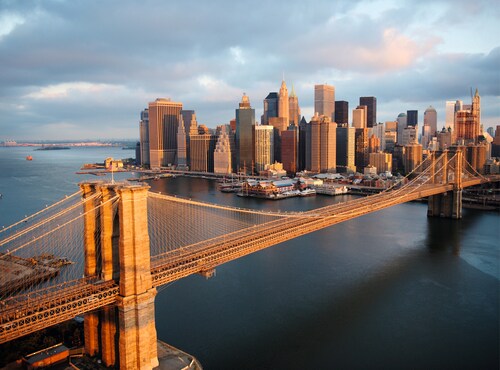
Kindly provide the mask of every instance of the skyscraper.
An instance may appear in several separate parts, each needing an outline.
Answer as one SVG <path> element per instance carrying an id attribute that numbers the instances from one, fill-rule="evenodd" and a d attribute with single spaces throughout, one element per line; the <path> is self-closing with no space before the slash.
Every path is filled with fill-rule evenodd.
<path id="1" fill-rule="evenodd" d="M 179 124 L 180 112 L 182 109 L 182 103 L 173 102 L 169 99 L 163 98 L 159 98 L 149 104 L 149 134 L 150 156 L 150 168 L 158 168 L 175 164 L 176 160 L 177 144 L 177 129 Z"/>
<path id="2" fill-rule="evenodd" d="M 141 118 L 140 123 L 140 149 L 141 153 L 140 156 L 141 162 L 141 166 L 150 166 L 150 158 L 149 135 L 149 111 L 147 108 L 141 111 L 140 118 Z"/>
<path id="3" fill-rule="evenodd" d="M 209 132 L 209 130 L 205 130 L 201 127 L 198 134 L 190 135 L 191 151 L 191 171 L 210 172 L 214 172 L 214 154 L 217 138 L 217 136 Z"/>
<path id="4" fill-rule="evenodd" d="M 266 98 L 264 100 L 264 109 L 263 114 L 261 117 L 261 124 L 265 125 L 270 123 L 269 122 L 269 118 L 274 117 L 278 117 L 278 93 L 276 92 L 270 92 Z"/>
<path id="5" fill-rule="evenodd" d="M 456 112 L 455 119 L 455 134 L 457 140 L 464 140 L 470 142 L 477 142 L 478 137 L 480 134 L 480 98 L 477 88 L 475 94 L 472 99 L 471 109 L 469 110 L 464 109 Z"/>
<path id="6" fill-rule="evenodd" d="M 282 80 L 281 86 L 279 91 L 278 100 L 278 115 L 280 118 L 284 118 L 286 122 L 286 126 L 288 127 L 289 121 L 289 99 L 288 92 L 286 84 L 284 80 Z"/>
<path id="7" fill-rule="evenodd" d="M 244 93 L 242 99 L 239 105 L 239 109 L 236 109 L 236 133 L 237 161 L 239 167 L 239 171 L 251 172 L 254 159 L 254 137 L 253 139 L 255 122 L 255 110 L 251 108 L 250 102 L 248 97 Z"/>
<path id="8" fill-rule="evenodd" d="M 307 169 L 313 172 L 336 172 L 336 131 L 337 125 L 327 116 L 319 116 L 315 114 L 308 125 L 306 149 L 307 154 L 306 161 L 306 169 Z"/>
<path id="9" fill-rule="evenodd" d="M 367 107 L 365 106 L 358 106 L 357 108 L 353 110 L 353 115 L 352 120 L 353 118 L 352 126 L 358 129 L 363 128 L 367 128 L 367 122 L 366 124 L 367 114 Z"/>
<path id="10" fill-rule="evenodd" d="M 214 173 L 228 174 L 232 172 L 232 153 L 231 149 L 230 134 L 226 131 L 229 131 L 229 127 L 227 125 L 223 125 L 220 130 L 216 144 L 214 152 Z"/>
<path id="11" fill-rule="evenodd" d="M 445 127 L 446 129 L 451 128 L 451 130 L 454 130 L 455 110 L 455 101 L 446 101 L 445 110 Z"/>
<path id="12" fill-rule="evenodd" d="M 355 128 L 355 163 L 357 172 L 363 173 L 363 170 L 368 164 L 369 155 L 368 150 L 368 128 Z"/>
<path id="13" fill-rule="evenodd" d="M 359 101 L 359 105 L 362 106 L 367 106 L 367 125 L 366 127 L 370 128 L 376 125 L 377 123 L 377 118 L 376 120 L 377 112 L 377 102 L 376 97 L 360 97 Z"/>
<path id="14" fill-rule="evenodd" d="M 348 105 L 348 101 L 335 101 L 335 114 L 334 112 L 335 117 L 334 121 L 338 124 L 344 124 L 349 123 Z"/>
<path id="15" fill-rule="evenodd" d="M 422 145 L 424 149 L 426 149 L 431 139 L 431 137 L 436 136 L 437 132 L 437 113 L 435 109 L 430 105 L 424 112 L 424 122 L 422 132 Z"/>
<path id="16" fill-rule="evenodd" d="M 337 172 L 344 173 L 351 173 L 356 171 L 355 162 L 355 127 L 349 127 L 346 125 L 342 126 L 338 126 L 336 130 L 337 134 L 336 141 L 336 152 Z"/>
<path id="17" fill-rule="evenodd" d="M 418 123 L 418 110 L 408 110 L 407 113 L 407 126 L 417 127 Z"/>
<path id="18" fill-rule="evenodd" d="M 295 93 L 294 88 L 292 83 L 292 90 L 290 95 L 289 96 L 289 123 L 294 125 L 294 126 L 298 127 L 301 117 L 301 113 L 299 105 L 298 98 Z"/>
<path id="19" fill-rule="evenodd" d="M 315 113 L 318 113 L 319 116 L 324 115 L 334 120 L 335 108 L 335 90 L 334 86 L 325 84 L 323 85 L 315 85 L 314 104 Z"/>
<path id="20" fill-rule="evenodd" d="M 298 138 L 299 128 L 291 123 L 288 130 L 281 132 L 282 139 L 281 144 L 281 155 L 283 167 L 288 173 L 293 173 L 297 172 L 298 146 Z"/>
<path id="21" fill-rule="evenodd" d="M 255 148 L 255 169 L 256 173 L 258 173 L 265 170 L 266 165 L 274 164 L 274 127 L 267 125 L 260 125 L 254 126 Z"/>
<path id="22" fill-rule="evenodd" d="M 400 113 L 397 118 L 396 120 L 397 122 L 397 143 L 400 144 L 403 136 L 403 132 L 404 130 L 407 126 L 407 117 L 406 113 Z"/>
<path id="23" fill-rule="evenodd" d="M 187 167 L 187 149 L 186 145 L 187 141 L 186 137 L 187 137 L 184 126 L 184 122 L 181 114 L 178 127 L 177 136 L 177 162 L 179 170 Z"/>

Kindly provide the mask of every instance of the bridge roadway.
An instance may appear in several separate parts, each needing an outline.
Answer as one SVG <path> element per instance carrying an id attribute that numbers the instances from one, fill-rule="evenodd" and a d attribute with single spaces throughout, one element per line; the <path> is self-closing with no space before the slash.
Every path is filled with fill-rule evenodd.
<path id="1" fill-rule="evenodd" d="M 157 287 L 196 273 L 208 273 L 217 266 L 271 246 L 320 229 L 395 205 L 453 190 L 453 185 L 429 185 L 415 184 L 402 188 L 320 208 L 305 212 L 296 217 L 290 216 L 247 228 L 152 257 L 151 270 L 153 286 Z M 100 281 L 96 278 L 87 278 L 65 283 L 64 285 L 17 296 L 0 302 L 0 344 L 56 324 L 113 303 L 119 294 L 119 288 L 115 281 Z M 477 178 L 463 181 L 463 187 L 475 185 L 486 181 Z"/>

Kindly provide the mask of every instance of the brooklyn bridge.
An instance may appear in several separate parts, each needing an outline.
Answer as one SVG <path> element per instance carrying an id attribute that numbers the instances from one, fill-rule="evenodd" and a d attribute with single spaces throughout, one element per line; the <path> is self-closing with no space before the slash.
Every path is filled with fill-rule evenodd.
<path id="1" fill-rule="evenodd" d="M 445 151 L 429 157 L 399 183 L 381 193 L 304 212 L 269 212 L 207 203 L 149 191 L 146 184 L 91 182 L 80 183 L 80 190 L 56 203 L 0 231 L 0 344 L 79 316 L 84 315 L 85 352 L 90 355 L 99 355 L 107 366 L 118 366 L 123 369 L 149 369 L 158 365 L 154 313 L 154 301 L 157 288 L 192 274 L 212 275 L 217 266 L 308 233 L 399 204 L 423 198 L 428 198 L 428 216 L 462 218 L 462 189 L 500 179 L 482 176 L 464 159 L 461 151 Z"/>

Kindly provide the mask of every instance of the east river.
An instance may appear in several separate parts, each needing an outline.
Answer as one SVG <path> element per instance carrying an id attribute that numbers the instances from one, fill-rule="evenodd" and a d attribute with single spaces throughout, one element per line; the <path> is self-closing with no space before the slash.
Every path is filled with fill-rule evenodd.
<path id="1" fill-rule="evenodd" d="M 407 203 L 349 221 L 278 245 L 218 267 L 216 277 L 207 280 L 198 275 L 185 278 L 159 290 L 156 300 L 156 328 L 160 339 L 196 356 L 206 370 L 215 369 L 499 369 L 499 340 L 500 216 L 494 212 L 465 210 L 461 221 L 426 217 L 427 205 L 420 203 Z M 83 163 L 98 162 L 109 156 L 116 158 L 134 156 L 134 152 L 113 148 L 75 148 L 57 151 L 35 151 L 31 148 L 0 148 L 0 226 L 6 226 L 78 190 L 77 182 L 98 177 L 75 175 Z M 330 197 L 321 196 L 270 201 L 243 198 L 218 192 L 214 181 L 183 177 L 150 182 L 152 190 L 177 194 L 195 199 L 252 208 L 279 210 L 306 210 L 340 201 L 347 201 L 351 196 Z M 27 155 L 33 155 L 33 161 L 25 161 Z"/>

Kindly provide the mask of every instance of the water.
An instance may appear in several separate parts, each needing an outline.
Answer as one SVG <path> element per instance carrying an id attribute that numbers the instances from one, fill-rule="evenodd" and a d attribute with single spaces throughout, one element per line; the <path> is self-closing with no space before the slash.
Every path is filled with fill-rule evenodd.
<path id="1" fill-rule="evenodd" d="M 301 237 L 218 267 L 216 277 L 208 280 L 200 276 L 191 276 L 161 288 L 156 300 L 156 325 L 159 338 L 196 356 L 206 369 L 403 369 L 499 369 L 499 344 L 500 217 L 495 213 L 465 210 L 463 220 L 430 219 L 426 217 L 426 204 L 408 203 L 368 215 Z M 109 155 L 119 159 L 132 153 L 114 148 L 72 149 L 68 151 L 36 152 L 32 163 L 25 160 L 25 149 L 0 148 L 0 192 L 5 195 L 0 201 L 0 225 L 6 225 L 76 190 L 76 184 L 84 178 L 74 174 L 84 162 L 101 161 Z M 218 192 L 214 183 L 203 179 L 176 178 L 151 182 L 154 191 L 169 191 L 198 199 L 248 207 L 288 210 L 312 208 L 348 198 L 313 197 L 288 199 L 276 202 L 242 198 Z"/>

